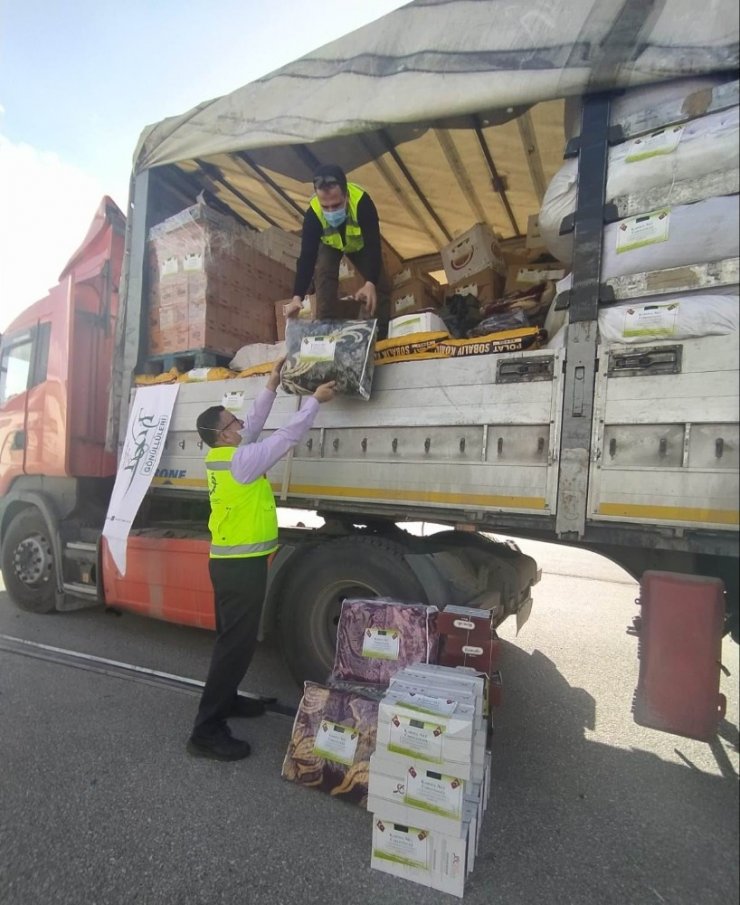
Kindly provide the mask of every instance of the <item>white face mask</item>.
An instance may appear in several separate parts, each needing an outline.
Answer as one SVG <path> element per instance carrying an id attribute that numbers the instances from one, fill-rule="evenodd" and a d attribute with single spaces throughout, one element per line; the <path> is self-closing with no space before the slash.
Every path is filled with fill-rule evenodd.
<path id="1" fill-rule="evenodd" d="M 331 227 L 336 228 L 340 226 L 347 218 L 346 205 L 340 209 L 329 211 L 322 209 L 324 216 Z"/>

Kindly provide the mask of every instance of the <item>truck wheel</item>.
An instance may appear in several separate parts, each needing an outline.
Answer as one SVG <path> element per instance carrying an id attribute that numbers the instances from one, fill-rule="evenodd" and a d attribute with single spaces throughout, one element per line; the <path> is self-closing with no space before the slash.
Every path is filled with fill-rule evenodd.
<path id="1" fill-rule="evenodd" d="M 5 585 L 12 600 L 22 609 L 37 613 L 47 613 L 55 610 L 55 567 L 53 549 L 46 524 L 40 513 L 35 508 L 28 508 L 17 514 L 12 520 L 3 539 L 1 568 Z"/>
<path id="2" fill-rule="evenodd" d="M 294 678 L 301 685 L 306 679 L 324 683 L 333 667 L 338 623 L 342 600 L 356 597 L 390 597 L 409 602 L 426 602 L 424 591 L 404 559 L 404 548 L 398 544 L 373 536 L 357 536 L 324 542 L 300 556 L 293 568 L 288 564 L 290 575 L 282 589 L 280 611 L 280 633 L 283 655 Z"/>

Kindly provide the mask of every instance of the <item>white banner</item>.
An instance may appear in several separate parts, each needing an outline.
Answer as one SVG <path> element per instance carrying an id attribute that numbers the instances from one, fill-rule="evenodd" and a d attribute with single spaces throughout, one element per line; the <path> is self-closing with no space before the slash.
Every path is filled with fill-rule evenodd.
<path id="1" fill-rule="evenodd" d="M 131 408 L 121 457 L 103 531 L 114 562 L 120 574 L 126 575 L 126 545 L 131 526 L 158 466 L 164 446 L 179 385 L 171 384 L 136 389 Z"/>

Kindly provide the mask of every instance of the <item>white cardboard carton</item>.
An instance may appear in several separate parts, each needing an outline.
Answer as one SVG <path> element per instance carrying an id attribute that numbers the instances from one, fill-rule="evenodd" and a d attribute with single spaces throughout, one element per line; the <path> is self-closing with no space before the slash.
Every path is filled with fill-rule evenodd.
<path id="1" fill-rule="evenodd" d="M 431 311 L 419 311 L 390 319 L 388 329 L 388 338 L 390 339 L 418 333 L 441 332 L 448 334 L 448 329 L 441 317 Z"/>
<path id="2" fill-rule="evenodd" d="M 474 863 L 475 836 L 478 827 L 473 828 L 472 844 L 469 844 L 470 825 L 463 838 L 437 833 L 404 824 L 398 824 L 377 812 L 373 819 L 371 867 L 396 876 L 461 897 L 463 896 L 466 875 Z M 469 849 L 473 849 L 473 855 L 469 858 Z"/>
<path id="3" fill-rule="evenodd" d="M 384 758 L 382 752 L 376 752 L 371 756 L 370 765 L 367 807 L 368 811 L 381 813 L 398 823 L 409 824 L 450 835 L 460 835 L 465 832 L 464 810 L 466 801 L 471 799 L 477 794 L 481 798 L 481 785 L 431 770 L 428 764 L 408 760 L 401 762 Z"/>

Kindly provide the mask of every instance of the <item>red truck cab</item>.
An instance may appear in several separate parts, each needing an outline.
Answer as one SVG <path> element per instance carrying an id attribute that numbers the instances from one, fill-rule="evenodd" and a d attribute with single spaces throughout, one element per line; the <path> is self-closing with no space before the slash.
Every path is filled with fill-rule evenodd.
<path id="1" fill-rule="evenodd" d="M 97 484 L 111 480 L 116 468 L 116 449 L 106 449 L 106 429 L 125 234 L 125 216 L 109 197 L 103 198 L 83 242 L 62 271 L 58 284 L 16 318 L 3 334 L 0 349 L 0 535 L 3 540 L 3 573 L 9 592 L 23 594 L 34 609 L 52 609 L 62 590 L 51 566 L 56 525 L 75 511 L 80 511 L 105 493 Z"/>

